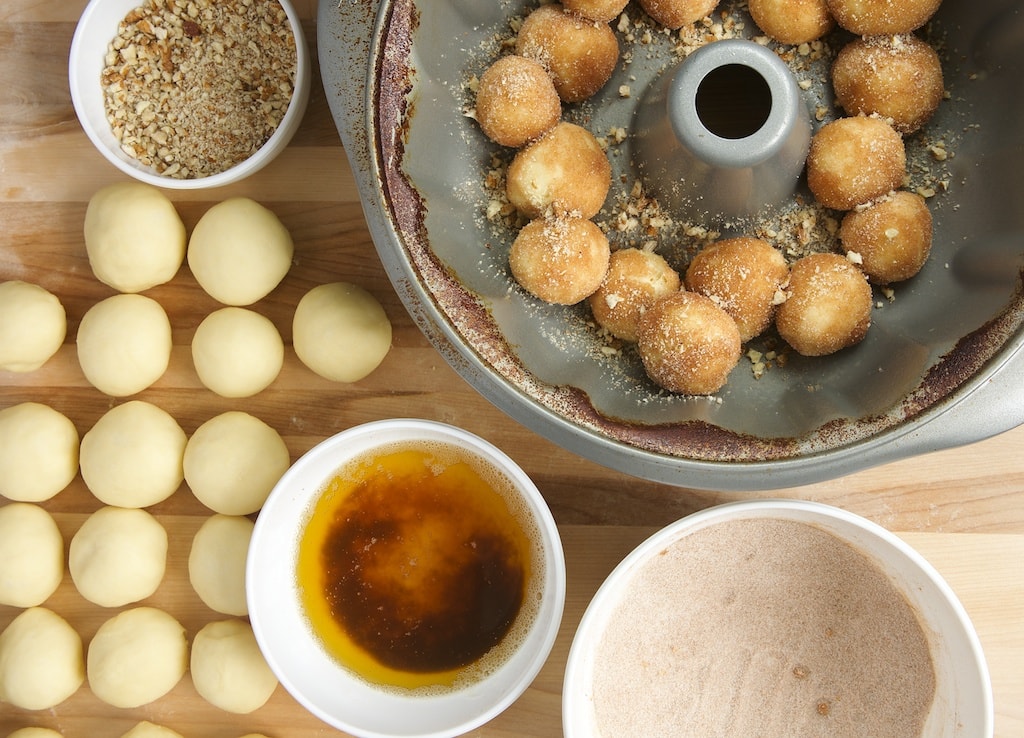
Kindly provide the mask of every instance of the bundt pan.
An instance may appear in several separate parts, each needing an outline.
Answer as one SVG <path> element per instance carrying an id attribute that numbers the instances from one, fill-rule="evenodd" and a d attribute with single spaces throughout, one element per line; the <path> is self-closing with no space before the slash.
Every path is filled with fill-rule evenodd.
<path id="1" fill-rule="evenodd" d="M 509 155 L 483 137 L 472 115 L 471 77 L 480 74 L 510 32 L 509 17 L 525 14 L 536 3 L 445 0 L 322 0 L 317 17 L 321 78 L 355 175 L 372 238 L 395 288 L 419 327 L 461 376 L 511 417 L 570 451 L 628 474 L 684 487 L 738 491 L 796 486 L 838 477 L 876 464 L 979 440 L 1024 423 L 1024 303 L 1021 286 L 1024 255 L 1024 105 L 1019 73 L 1024 67 L 1024 14 L 1017 0 L 945 1 L 929 29 L 942 51 L 947 98 L 925 130 L 907 142 L 925 157 L 910 167 L 939 167 L 939 175 L 921 185 L 938 189 L 928 201 L 936 224 L 932 253 L 922 272 L 889 293 L 876 289 L 873 323 L 864 342 L 823 359 L 793 354 L 758 377 L 745 357 L 715 397 L 681 397 L 662 391 L 648 380 L 631 348 L 610 351 L 582 304 L 570 308 L 540 304 L 515 285 L 506 268 L 511 232 L 488 221 L 485 177 L 494 156 Z M 634 115 L 646 92 L 673 71 L 679 56 L 657 53 L 679 36 L 654 32 L 648 46 L 633 44 L 604 89 L 586 103 L 563 107 L 563 116 L 602 136 L 613 129 L 627 134 L 610 152 L 615 184 L 636 181 Z M 813 127 L 828 119 L 832 95 L 820 72 L 800 87 Z M 757 28 L 749 22 L 723 35 L 756 36 Z"/>

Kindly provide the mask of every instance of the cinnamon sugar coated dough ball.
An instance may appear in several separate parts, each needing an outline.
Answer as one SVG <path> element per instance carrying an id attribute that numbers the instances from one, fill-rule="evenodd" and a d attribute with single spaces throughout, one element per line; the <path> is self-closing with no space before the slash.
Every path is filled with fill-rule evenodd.
<path id="1" fill-rule="evenodd" d="M 756 25 L 768 36 L 781 43 L 795 45 L 819 39 L 831 30 L 835 24 L 825 0 L 749 0 L 748 9 Z"/>
<path id="2" fill-rule="evenodd" d="M 902 138 L 888 123 L 876 118 L 858 116 L 839 119 L 825 125 L 812 138 L 806 166 L 808 185 L 820 204 L 832 209 L 848 210 L 871 201 L 900 187 L 906 173 L 906 154 Z"/>
<path id="3" fill-rule="evenodd" d="M 924 25 L 937 11 L 942 0 L 827 0 L 830 11 L 840 26 L 858 36 L 889 35 L 909 33 Z"/>
<path id="4" fill-rule="evenodd" d="M 97 698 L 114 707 L 133 708 L 155 701 L 173 689 L 185 674 L 188 663 L 188 646 L 184 627 L 172 616 L 157 608 L 143 606 L 123 611 L 104 622 L 97 631 L 88 647 L 86 661 L 86 671 L 89 687 Z"/>
<path id="5" fill-rule="evenodd" d="M 247 197 L 235 197 L 214 205 L 200 219 L 194 228 L 187 246 L 187 262 L 197 281 L 210 296 L 225 305 L 244 306 L 257 302 L 278 286 L 290 268 L 295 247 L 289 231 L 272 211 Z"/>
<path id="6" fill-rule="evenodd" d="M 61 617 L 47 608 L 33 607 L 20 612 L 0 634 L 0 701 L 25 710 L 47 710 L 60 704 L 74 694 L 84 682 L 85 674 L 82 641 L 77 632 Z"/>
<path id="7" fill-rule="evenodd" d="M 930 119 L 944 97 L 944 83 L 941 62 L 937 53 L 929 44 L 912 35 L 858 38 L 842 48 L 832 65 L 832 82 L 838 102 L 849 115 L 877 115 L 890 121 L 895 129 L 903 134 L 915 132 Z"/>
<path id="8" fill-rule="evenodd" d="M 169 728 L 146 721 L 141 721 L 134 726 L 127 732 L 122 735 L 121 738 L 184 738 L 181 734 Z"/>
<path id="9" fill-rule="evenodd" d="M 580 218 L 564 217 L 551 219 L 536 219 L 523 227 L 513 242 L 510 251 L 509 262 L 512 275 L 523 289 L 542 300 L 553 304 L 572 305 L 586 298 L 598 289 L 607 272 L 610 258 L 610 247 L 606 236 L 592 221 Z"/>
<path id="10" fill-rule="evenodd" d="M 779 306 L 776 316 L 776 327 L 780 335 L 794 350 L 805 356 L 821 356 L 831 354 L 860 342 L 865 336 L 870 324 L 872 301 L 871 290 L 863 273 L 845 257 L 832 253 L 821 253 L 801 258 L 791 266 L 787 301 Z"/>
<path id="11" fill-rule="evenodd" d="M 52 516 L 41 507 L 28 503 L 15 502 L 0 508 L 0 605 L 19 607 L 31 607 L 43 604 L 57 589 L 64 574 L 64 545 L 63 538 Z"/>
<path id="12" fill-rule="evenodd" d="M 42 366 L 59 350 L 66 336 L 67 323 L 65 310 L 58 298 L 41 286 L 18 280 L 0 282 L 0 370 L 22 373 L 34 371 Z"/>
<path id="13" fill-rule="evenodd" d="M 274 486 L 290 466 L 290 456 L 287 446 L 277 431 L 258 418 L 242 411 L 227 411 L 204 422 L 189 438 L 184 453 L 183 466 L 185 479 L 196 498 L 213 511 L 231 515 L 247 515 L 259 511 Z"/>
<path id="14" fill-rule="evenodd" d="M 336 282 L 316 286 L 307 292 L 300 300 L 294 313 L 292 327 L 294 350 L 304 365 L 323 378 L 339 382 L 356 382 L 370 375 L 383 361 L 390 351 L 392 339 L 392 326 L 382 305 L 370 292 L 357 285 L 344 282 Z"/>
<path id="15" fill-rule="evenodd" d="M 909 191 L 900 191 L 862 210 L 851 211 L 844 216 L 839 233 L 843 249 L 851 256 L 857 254 L 857 262 L 871 282 L 882 285 L 909 279 L 917 274 L 926 262 L 931 248 L 933 232 L 932 216 L 923 197 Z"/>
<path id="16" fill-rule="evenodd" d="M 62 734 L 49 728 L 34 727 L 27 727 L 16 730 L 8 735 L 7 738 L 63 738 Z"/>
<path id="17" fill-rule="evenodd" d="M 628 0 L 563 0 L 563 7 L 572 12 L 585 18 L 598 21 L 610 21 L 618 17 L 628 4 Z"/>
<path id="18" fill-rule="evenodd" d="M 647 374 L 657 384 L 668 391 L 691 395 L 707 395 L 718 391 L 726 382 L 729 374 L 739 361 L 741 350 L 740 334 L 734 320 L 709 298 L 692 292 L 678 291 L 658 299 L 644 314 L 640 321 L 637 347 Z"/>
<path id="19" fill-rule="evenodd" d="M 155 593 L 165 575 L 168 544 L 168 537 L 164 528 L 156 518 L 144 510 L 106 506 L 93 512 L 83 523 L 72 539 L 69 549 L 68 567 L 73 581 L 79 593 L 87 600 L 103 607 L 118 607 L 144 599 Z"/>
<path id="20" fill-rule="evenodd" d="M 148 507 L 169 498 L 183 482 L 183 457 L 187 436 L 175 419 L 162 409 L 148 402 L 136 400 L 116 406 L 103 415 L 83 437 L 80 450 L 80 469 L 85 483 L 96 498 L 107 505 L 134 508 Z"/>
<path id="21" fill-rule="evenodd" d="M 24 402 L 0 410 L 0 495 L 14 501 L 37 502 L 48 500 L 67 487 L 77 474 L 80 439 L 74 424 L 65 416 L 49 406 L 34 402 Z"/>
<path id="22" fill-rule="evenodd" d="M 83 317 L 78 330 L 76 342 L 79 364 L 87 380 L 100 391 L 114 397 L 123 397 L 135 394 L 147 388 L 163 376 L 169 364 L 172 346 L 172 333 L 169 319 L 162 306 L 150 297 L 136 294 L 118 294 L 105 299 L 90 308 Z"/>
<path id="23" fill-rule="evenodd" d="M 746 342 L 764 332 L 771 323 L 777 304 L 782 301 L 782 288 L 788 280 L 789 268 L 783 255 L 766 241 L 757 238 L 739 237 L 719 241 L 705 246 L 692 260 L 685 274 L 686 288 L 709 297 L 736 321 L 742 341 Z"/>
<path id="24" fill-rule="evenodd" d="M 616 337 L 634 343 L 637 339 L 639 319 L 655 300 L 680 288 L 681 280 L 679 274 L 658 254 L 651 251 L 627 247 L 612 253 L 607 274 L 600 287 L 588 299 L 595 321 L 604 329 Z"/>
<path id="25" fill-rule="evenodd" d="M 586 129 L 568 122 L 561 122 L 539 139 L 518 152 L 509 166 L 506 175 L 506 193 L 510 202 L 526 217 L 573 215 L 584 218 L 592 218 L 599 212 L 605 201 L 611 184 L 611 168 L 607 156 L 594 136 Z"/>
<path id="26" fill-rule="evenodd" d="M 136 293 L 170 281 L 176 274 L 184 261 L 186 248 L 186 229 L 172 202 L 158 188 L 139 182 L 124 182 L 107 186 L 94 193 L 88 204 L 84 221 L 84 239 L 90 266 L 98 280 L 122 293 Z"/>
<path id="27" fill-rule="evenodd" d="M 189 578 L 194 591 L 209 608 L 217 612 L 241 617 L 248 614 L 245 587 L 245 570 L 247 553 L 254 526 L 253 522 L 245 517 L 216 514 L 207 519 L 193 537 L 188 562 Z"/>
<path id="28" fill-rule="evenodd" d="M 603 87 L 611 77 L 619 58 L 618 41 L 610 26 L 606 22 L 595 21 L 567 11 L 558 2 L 536 8 L 524 19 L 517 36 L 516 51 L 519 55 L 539 61 L 550 74 L 556 90 L 562 101 L 570 103 L 580 102 L 591 97 Z"/>
<path id="29" fill-rule="evenodd" d="M 690 25 L 707 16 L 717 7 L 719 0 L 639 0 L 639 4 L 646 13 L 658 23 L 670 29 L 678 29 L 685 25 Z"/>
<path id="30" fill-rule="evenodd" d="M 250 625 L 241 618 L 207 623 L 196 635 L 192 643 L 190 671 L 196 690 L 207 702 L 230 713 L 248 714 L 263 706 L 270 698 L 279 683 L 262 654 Z"/>
<path id="31" fill-rule="evenodd" d="M 519 147 L 539 137 L 558 123 L 561 115 L 561 101 L 552 80 L 543 65 L 534 60 L 515 55 L 507 55 L 496 60 L 482 75 L 477 86 L 476 101 L 476 119 L 485 135 L 494 142 L 507 147 Z"/>
<path id="32" fill-rule="evenodd" d="M 238 307 L 226 307 L 209 314 L 199 325 L 192 339 L 191 348 L 193 363 L 200 380 L 205 387 L 225 398 L 242 398 L 254 395 L 267 388 L 278 377 L 284 361 L 284 343 L 275 325 L 266 317 L 250 309 Z"/>

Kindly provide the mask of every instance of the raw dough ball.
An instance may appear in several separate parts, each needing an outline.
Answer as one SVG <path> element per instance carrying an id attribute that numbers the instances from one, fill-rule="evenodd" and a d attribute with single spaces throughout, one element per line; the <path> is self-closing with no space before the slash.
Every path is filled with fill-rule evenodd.
<path id="1" fill-rule="evenodd" d="M 77 335 L 77 352 L 80 365 L 88 381 L 99 390 L 114 397 L 123 397 L 138 393 L 151 385 L 165 373 L 169 363 L 172 345 L 172 333 L 168 317 L 161 305 L 151 298 L 135 294 L 123 294 L 110 297 L 91 307 L 82 318 Z"/>
<path id="2" fill-rule="evenodd" d="M 509 55 L 498 59 L 482 74 L 477 88 L 476 101 L 476 118 L 484 134 L 495 143 L 510 147 L 519 147 L 539 137 L 558 123 L 561 115 L 561 101 L 550 77 L 544 67 L 537 61 L 514 55 Z"/>
<path id="3" fill-rule="evenodd" d="M 777 305 L 784 297 L 781 290 L 788 278 L 788 266 L 782 254 L 767 242 L 756 238 L 741 237 L 718 241 L 703 248 L 690 263 L 685 276 L 686 288 L 709 297 L 735 320 L 740 331 L 741 341 L 745 342 L 761 334 L 771 323 Z"/>
<path id="4" fill-rule="evenodd" d="M 135 293 L 170 281 L 178 271 L 185 257 L 186 237 L 185 227 L 172 202 L 157 188 L 138 182 L 125 182 L 107 186 L 96 192 L 89 201 L 84 222 L 84 239 L 89 262 L 97 279 L 123 293 Z"/>
<path id="5" fill-rule="evenodd" d="M 297 306 L 293 317 L 292 334 L 293 348 L 304 365 L 326 379 L 342 382 L 355 382 L 367 376 L 377 368 L 391 349 L 392 327 L 383 308 L 374 296 L 359 286 L 342 282 L 316 286 L 304 295 Z"/>
<path id="6" fill-rule="evenodd" d="M 832 82 L 838 102 L 849 115 L 877 115 L 890 121 L 895 129 L 903 134 L 915 132 L 928 121 L 937 109 L 944 96 L 944 80 L 939 56 L 929 44 L 911 35 L 862 38 L 852 41 L 839 52 L 832 67 Z"/>
<path id="7" fill-rule="evenodd" d="M 269 319 L 251 310 L 237 307 L 227 307 L 210 314 L 199 325 L 193 337 L 191 349 L 194 366 L 203 385 L 219 395 L 229 398 L 249 397 L 258 393 L 270 385 L 280 373 L 284 359 L 284 344 L 279 332 Z"/>
<path id="8" fill-rule="evenodd" d="M 265 705 L 279 682 L 262 655 L 250 625 L 240 619 L 207 623 L 194 637 L 191 654 L 191 676 L 197 692 L 207 701 L 225 711 L 238 714 L 248 714 Z"/>
<path id="9" fill-rule="evenodd" d="M 924 25 L 936 12 L 942 0 L 827 0 L 830 11 L 841 27 L 859 36 L 907 34 Z"/>
<path id="10" fill-rule="evenodd" d="M 44 509 L 36 505 L 20 502 L 14 502 L 0 508 L 0 604 L 24 608 L 36 606 L 44 602 L 55 592 L 61 581 L 64 570 L 64 551 L 63 538 L 52 516 Z"/>
<path id="11" fill-rule="evenodd" d="M 99 699 L 117 708 L 134 708 L 151 702 L 167 694 L 184 676 L 188 662 L 188 647 L 184 628 L 168 613 L 152 607 L 139 607 L 119 613 L 101 625 L 88 647 L 86 669 L 90 688 Z"/>
<path id="12" fill-rule="evenodd" d="M 289 232 L 273 212 L 248 198 L 236 197 L 224 201 L 210 208 L 197 223 L 188 242 L 187 255 L 188 264 L 197 281 L 209 295 L 225 305 L 244 306 L 257 302 L 277 287 L 289 270 L 294 252 L 294 244 Z"/>
<path id="13" fill-rule="evenodd" d="M 0 283 L 0 371 L 31 372 L 42 366 L 62 345 L 66 335 L 66 313 L 58 298 L 38 285 L 16 280 Z"/>
<path id="14" fill-rule="evenodd" d="M 787 300 L 779 307 L 776 317 L 776 327 L 781 337 L 799 353 L 805 356 L 821 356 L 831 354 L 859 342 L 864 338 L 870 324 L 872 302 L 871 290 L 863 273 L 847 259 L 835 253 L 821 253 L 801 258 L 792 265 Z"/>
<path id="15" fill-rule="evenodd" d="M 287 446 L 277 431 L 259 419 L 242 411 L 229 411 L 205 421 L 189 439 L 184 452 L 184 473 L 185 479 L 196 498 L 213 511 L 229 515 L 246 515 L 259 511 L 273 487 L 290 466 L 290 456 Z"/>
<path id="16" fill-rule="evenodd" d="M 67 487 L 78 471 L 79 435 L 73 423 L 61 413 L 43 404 L 32 402 L 26 402 L 0 410 L 0 494 L 11 500 L 27 502 L 37 502 L 49 499 Z"/>
<path id="17" fill-rule="evenodd" d="M 6 702 L 26 710 L 46 710 L 58 705 L 77 691 L 85 677 L 82 654 L 82 643 L 78 633 L 62 618 L 47 608 L 33 607 L 19 614 L 0 635 L 0 702 Z"/>
<path id="18" fill-rule="evenodd" d="M 691 395 L 707 395 L 718 391 L 726 382 L 729 374 L 739 361 L 741 349 L 739 330 L 732 318 L 709 298 L 696 293 L 677 291 L 659 299 L 645 312 L 640 321 L 637 347 L 648 376 L 656 383 L 669 391 Z"/>
<path id="19" fill-rule="evenodd" d="M 547 70 L 562 101 L 570 103 L 580 102 L 591 97 L 607 83 L 613 73 L 619 57 L 619 48 L 616 36 L 607 23 L 590 20 L 564 10 L 561 4 L 540 5 L 527 15 L 517 35 L 516 51 L 519 55 L 539 61 Z"/>
<path id="20" fill-rule="evenodd" d="M 611 334 L 625 341 L 635 342 L 637 338 L 638 323 L 642 315 L 657 298 L 679 290 L 681 281 L 679 274 L 659 255 L 653 252 L 634 248 L 626 248 L 612 253 L 607 274 L 600 287 L 588 299 L 591 310 L 597 323 Z"/>
<path id="21" fill-rule="evenodd" d="M 819 202 L 826 207 L 841 210 L 848 210 L 867 203 L 900 187 L 906 171 L 906 155 L 902 138 L 887 122 L 876 118 L 859 116 L 839 119 L 823 126 L 812 138 L 807 164 L 808 185 Z"/>
<path id="22" fill-rule="evenodd" d="M 748 9 L 755 23 L 766 35 L 783 44 L 796 45 L 821 38 L 836 25 L 825 0 L 749 0 Z"/>
<path id="23" fill-rule="evenodd" d="M 167 499 L 183 482 L 183 457 L 187 436 L 173 417 L 163 410 L 147 402 L 134 400 L 115 407 L 102 416 L 83 437 L 80 454 L 80 467 L 86 485 L 98 499 L 108 505 L 133 508 L 147 507 Z"/>
<path id="24" fill-rule="evenodd" d="M 585 18 L 598 21 L 610 21 L 618 17 L 628 4 L 628 0 L 563 0 L 563 5 L 567 10 Z"/>
<path id="25" fill-rule="evenodd" d="M 253 522 L 245 517 L 216 514 L 206 520 L 194 536 L 188 560 L 189 576 L 193 588 L 202 601 L 213 610 L 227 615 L 244 616 L 248 613 L 245 588 L 245 570 L 247 553 L 254 526 Z"/>
<path id="26" fill-rule="evenodd" d="M 915 193 L 900 191 L 862 210 L 847 212 L 840 229 L 840 238 L 845 252 L 859 255 L 858 264 L 872 283 L 885 284 L 910 279 L 920 271 L 928 257 L 932 242 L 932 216 L 923 197 Z"/>
<path id="27" fill-rule="evenodd" d="M 17 730 L 7 736 L 7 738 L 63 738 L 62 734 L 54 730 L 40 727 L 26 727 Z"/>
<path id="28" fill-rule="evenodd" d="M 512 244 L 509 257 L 511 271 L 515 279 L 527 292 L 549 303 L 571 305 L 585 299 L 599 288 L 607 272 L 610 258 L 610 246 L 604 233 L 590 220 L 572 217 L 537 219 L 523 227 Z"/>
<path id="29" fill-rule="evenodd" d="M 121 736 L 121 738 L 183 738 L 183 736 L 170 728 L 145 721 L 141 721 L 128 731 Z"/>
<path id="30" fill-rule="evenodd" d="M 594 136 L 584 128 L 567 122 L 562 122 L 538 140 L 518 152 L 509 166 L 506 176 L 506 190 L 509 201 L 527 218 L 572 215 L 584 218 L 593 218 L 599 212 L 605 201 L 611 182 L 611 168 L 607 156 Z"/>
<path id="31" fill-rule="evenodd" d="M 707 16 L 717 7 L 719 0 L 640 0 L 640 6 L 655 21 L 670 29 L 677 29 L 695 22 Z"/>
<path id="32" fill-rule="evenodd" d="M 117 607 L 144 599 L 155 592 L 163 579 L 166 567 L 168 539 L 165 529 L 152 515 L 142 509 L 111 507 L 103 507 L 91 514 L 75 534 L 69 547 L 68 567 L 73 581 L 80 594 L 92 603 L 105 607 Z"/>

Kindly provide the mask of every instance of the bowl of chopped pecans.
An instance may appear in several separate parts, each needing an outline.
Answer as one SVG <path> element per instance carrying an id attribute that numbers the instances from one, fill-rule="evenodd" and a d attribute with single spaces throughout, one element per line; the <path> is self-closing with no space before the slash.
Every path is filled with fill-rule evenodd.
<path id="1" fill-rule="evenodd" d="M 80 18 L 71 45 L 69 63 L 70 90 L 76 114 L 88 137 L 105 158 L 128 175 L 153 185 L 171 189 L 212 188 L 236 182 L 264 167 L 288 145 L 304 114 L 310 89 L 311 61 L 297 13 L 288 0 L 91 0 Z"/>

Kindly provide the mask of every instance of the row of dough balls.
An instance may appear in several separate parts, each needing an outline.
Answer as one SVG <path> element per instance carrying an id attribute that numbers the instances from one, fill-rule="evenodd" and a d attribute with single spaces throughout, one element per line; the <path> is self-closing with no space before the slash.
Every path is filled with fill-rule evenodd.
<path id="1" fill-rule="evenodd" d="M 85 650 L 80 636 L 60 615 L 44 607 L 31 607 L 18 614 L 0 635 L 0 700 L 27 710 L 50 710 L 74 694 L 86 681 L 96 698 L 116 708 L 134 708 L 154 702 L 169 693 L 189 671 L 195 690 L 209 703 L 228 712 L 247 715 L 265 704 L 276 689 L 278 681 L 262 655 L 250 625 L 237 617 L 205 624 L 189 644 L 184 627 L 169 613 L 154 607 L 142 606 L 122 611 L 103 622 Z"/>
<path id="2" fill-rule="evenodd" d="M 875 0 L 867 2 L 863 0 L 748 0 L 748 9 L 756 25 L 768 36 L 781 43 L 795 45 L 817 40 L 838 26 L 858 36 L 890 36 L 908 34 L 925 25 L 939 8 L 942 0 Z"/>
<path id="3" fill-rule="evenodd" d="M 146 721 L 141 721 L 119 738 L 185 738 L 180 734 L 166 727 Z M 25 727 L 10 733 L 6 738 L 64 738 L 61 733 L 53 729 L 38 727 Z M 250 733 L 240 737 L 243 738 L 268 738 L 262 734 Z"/>

